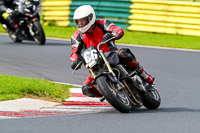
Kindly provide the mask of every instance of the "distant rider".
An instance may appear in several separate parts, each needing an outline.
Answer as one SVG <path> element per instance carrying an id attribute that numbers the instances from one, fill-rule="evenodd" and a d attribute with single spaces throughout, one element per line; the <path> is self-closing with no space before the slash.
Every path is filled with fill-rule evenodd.
<path id="1" fill-rule="evenodd" d="M 13 0 L 0 0 L 0 22 L 1 24 L 5 24 L 6 27 L 3 28 L 7 28 L 8 31 L 11 30 L 12 26 L 11 25 L 13 20 L 10 18 L 12 17 L 7 15 L 13 12 Z"/>
<path id="2" fill-rule="evenodd" d="M 94 10 L 90 5 L 84 5 L 79 7 L 75 10 L 73 18 L 75 22 L 76 26 L 78 30 L 73 34 L 71 39 L 72 51 L 70 58 L 71 64 L 71 68 L 74 69 L 78 63 L 78 57 L 84 49 L 89 48 L 87 47 L 93 46 L 97 47 L 97 44 L 104 40 L 106 40 L 112 37 L 116 38 L 113 40 L 117 40 L 121 38 L 124 34 L 124 33 L 123 29 L 106 19 L 102 19 L 96 20 L 96 18 Z M 140 77 L 145 81 L 151 84 L 152 84 L 154 80 L 150 75 L 146 73 L 134 55 L 130 50 L 126 48 L 118 49 L 114 43 L 107 43 L 100 47 L 100 49 L 104 52 L 114 51 L 118 52 L 118 53 L 121 63 L 125 64 L 130 68 L 137 71 Z M 83 94 L 92 97 L 97 97 L 101 96 L 96 89 L 91 83 L 94 80 L 91 74 L 86 78 L 86 79 L 83 84 L 82 89 Z"/>

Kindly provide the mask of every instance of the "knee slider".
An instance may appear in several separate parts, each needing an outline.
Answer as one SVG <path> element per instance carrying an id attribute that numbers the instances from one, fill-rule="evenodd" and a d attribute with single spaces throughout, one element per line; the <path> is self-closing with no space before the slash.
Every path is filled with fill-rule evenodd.
<path id="1" fill-rule="evenodd" d="M 137 59 L 136 58 L 132 52 L 131 53 L 130 49 L 126 48 L 123 48 L 119 50 L 118 53 L 118 54 L 121 60 L 122 59 L 123 60 L 124 59 L 129 61 L 133 61 Z"/>
<path id="2" fill-rule="evenodd" d="M 82 87 L 82 91 L 84 95 L 91 97 L 95 97 L 94 93 L 93 93 L 92 89 L 89 84 L 84 85 Z"/>

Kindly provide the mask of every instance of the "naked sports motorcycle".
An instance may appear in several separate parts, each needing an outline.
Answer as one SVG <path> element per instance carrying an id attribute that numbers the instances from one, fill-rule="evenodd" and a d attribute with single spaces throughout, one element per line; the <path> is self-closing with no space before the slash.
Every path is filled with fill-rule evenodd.
<path id="1" fill-rule="evenodd" d="M 129 69 L 123 64 L 120 64 L 119 59 L 119 58 L 116 52 L 109 52 L 105 53 L 100 50 L 99 51 L 100 46 L 114 38 L 112 38 L 104 42 L 100 42 L 97 47 L 91 46 L 83 51 L 81 55 L 78 60 L 80 61 L 73 71 L 80 67 L 83 64 L 87 67 L 94 78 L 94 80 L 92 83 L 103 96 L 104 97 L 100 100 L 102 101 L 105 99 L 118 111 L 123 113 L 127 113 L 133 109 L 137 109 L 143 106 L 144 106 L 149 109 L 156 109 L 160 106 L 161 100 L 160 96 L 157 90 L 154 85 L 155 84 L 149 84 L 143 81 L 137 74 L 137 72 Z"/>
<path id="2" fill-rule="evenodd" d="M 14 7 L 13 11 L 10 15 L 12 19 L 15 26 L 13 30 L 9 31 L 9 36 L 13 42 L 22 42 L 23 40 L 27 40 L 36 41 L 38 44 L 43 45 L 44 45 L 46 40 L 44 31 L 40 23 L 40 15 L 39 17 L 40 5 L 39 0 L 14 0 Z M 3 26 L 6 30 L 6 26 L 4 25 Z"/>

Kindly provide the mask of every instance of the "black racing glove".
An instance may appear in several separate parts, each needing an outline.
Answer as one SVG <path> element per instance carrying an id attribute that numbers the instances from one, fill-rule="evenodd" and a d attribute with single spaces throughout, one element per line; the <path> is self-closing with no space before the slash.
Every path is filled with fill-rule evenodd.
<path id="1" fill-rule="evenodd" d="M 71 67 L 73 69 L 75 69 L 75 68 L 78 64 L 79 63 L 78 60 L 76 60 L 72 62 Z M 80 65 L 76 70 L 82 67 L 81 66 L 81 65 Z"/>
<path id="2" fill-rule="evenodd" d="M 106 33 L 105 35 L 104 33 L 103 40 L 104 41 L 105 41 L 115 36 L 111 33 Z"/>

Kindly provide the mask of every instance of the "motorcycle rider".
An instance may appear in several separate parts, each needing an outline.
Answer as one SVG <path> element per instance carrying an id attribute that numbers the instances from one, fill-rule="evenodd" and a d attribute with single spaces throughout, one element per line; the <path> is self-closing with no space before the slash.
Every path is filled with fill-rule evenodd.
<path id="1" fill-rule="evenodd" d="M 11 16 L 8 16 L 8 14 L 10 14 L 14 11 L 12 10 L 13 6 L 13 0 L 0 0 L 0 23 L 4 25 L 5 26 L 7 27 L 3 27 L 8 31 L 10 31 L 12 28 L 12 21 Z"/>
<path id="2" fill-rule="evenodd" d="M 78 57 L 81 53 L 81 51 L 91 46 L 93 46 L 97 47 L 97 44 L 101 42 L 103 40 L 107 40 L 110 38 L 115 37 L 114 40 L 117 40 L 121 38 L 124 34 L 124 33 L 123 29 L 106 19 L 100 19 L 96 20 L 96 18 L 94 10 L 91 5 L 84 5 L 79 7 L 75 10 L 73 18 L 75 22 L 76 26 L 78 30 L 73 34 L 71 39 L 72 51 L 70 58 L 71 64 L 71 68 L 74 69 L 78 63 Z M 134 55 L 130 50 L 126 48 L 118 49 L 114 43 L 109 43 L 109 42 L 100 47 L 100 49 L 104 52 L 115 51 L 119 54 L 120 62 L 126 65 L 130 68 L 137 71 L 137 72 L 142 79 L 150 84 L 152 84 L 154 80 L 150 75 L 146 73 Z M 101 97 L 101 95 L 91 83 L 94 80 L 91 74 L 86 78 L 86 79 L 82 85 L 82 90 L 83 94 L 92 97 Z"/>

